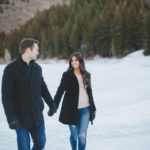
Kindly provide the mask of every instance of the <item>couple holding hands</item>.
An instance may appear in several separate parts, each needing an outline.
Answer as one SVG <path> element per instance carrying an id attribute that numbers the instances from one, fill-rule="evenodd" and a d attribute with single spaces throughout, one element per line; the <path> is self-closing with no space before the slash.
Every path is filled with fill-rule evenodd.
<path id="1" fill-rule="evenodd" d="M 14 129 L 17 136 L 17 140 L 18 150 L 30 150 L 30 135 L 33 140 L 33 146 L 32 150 L 43 150 L 46 142 L 45 127 L 43 113 L 44 106 L 43 99 L 49 107 L 48 115 L 52 116 L 57 110 L 63 94 L 64 96 L 60 113 L 59 120 L 62 123 L 68 125 L 70 132 L 70 143 L 73 150 L 81 150 L 85 150 L 86 144 L 86 138 L 89 122 L 93 123 L 95 116 L 96 109 L 93 98 L 91 85 L 90 74 L 86 71 L 85 67 L 84 60 L 80 52 L 75 52 L 70 56 L 68 69 L 63 73 L 61 81 L 53 100 L 45 82 L 43 78 L 42 71 L 41 67 L 35 61 L 39 53 L 39 46 L 38 48 L 39 41 L 31 38 L 26 38 L 21 41 L 20 46 L 20 55 L 12 62 L 5 67 L 2 80 L 2 101 L 8 123 L 10 129 Z"/>

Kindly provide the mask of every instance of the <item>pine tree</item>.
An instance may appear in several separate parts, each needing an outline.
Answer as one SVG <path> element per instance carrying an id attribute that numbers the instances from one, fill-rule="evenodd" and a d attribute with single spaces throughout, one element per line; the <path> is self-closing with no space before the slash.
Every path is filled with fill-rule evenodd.
<path id="1" fill-rule="evenodd" d="M 100 30 L 100 55 L 104 57 L 111 57 L 112 55 L 112 42 L 111 27 L 113 16 L 114 12 L 114 8 L 110 6 L 106 6 L 106 7 L 103 11 L 100 18 L 100 28 L 99 26 Z"/>
<path id="2" fill-rule="evenodd" d="M 47 55 L 46 51 L 47 49 L 46 40 L 47 42 L 46 35 L 46 30 L 42 29 L 44 30 L 41 30 L 40 35 L 41 39 L 40 37 L 40 52 L 41 58 L 45 58 Z"/>
<path id="3" fill-rule="evenodd" d="M 128 11 L 127 16 L 127 44 L 126 42 L 127 46 L 127 47 L 130 52 L 132 52 L 136 50 L 141 49 L 143 44 L 143 36 L 142 25 L 143 23 L 142 16 L 141 12 L 139 12 L 138 8 L 136 4 L 137 3 L 135 3 L 131 5 Z"/>
<path id="4" fill-rule="evenodd" d="M 3 32 L 1 33 L 0 34 L 0 57 L 3 57 L 4 55 L 4 48 L 5 50 L 4 46 L 5 48 L 5 43 L 1 41 L 5 41 L 6 36 L 4 32 Z"/>
<path id="5" fill-rule="evenodd" d="M 68 58 L 73 51 L 73 50 L 70 45 L 70 39 L 69 41 L 70 37 L 70 34 L 72 30 L 72 23 L 70 19 L 68 19 L 68 20 L 64 26 L 63 35 L 63 36 L 62 40 L 63 38 L 63 44 L 62 42 L 63 46 L 63 56 L 64 58 Z"/>
<path id="6" fill-rule="evenodd" d="M 126 51 L 126 29 L 127 31 L 126 22 L 126 6 L 125 8 L 122 4 L 120 5 L 119 5 L 118 9 L 116 9 L 115 15 L 113 20 L 112 23 L 112 30 L 111 28 L 112 34 L 112 48 L 113 50 L 112 49 L 113 56 L 115 56 L 122 57 L 120 56 L 125 55 L 129 53 Z"/>
<path id="7" fill-rule="evenodd" d="M 94 45 L 95 41 L 94 34 L 96 34 L 92 32 L 94 32 L 94 28 L 95 28 L 93 23 L 95 16 L 97 12 L 97 10 L 95 8 L 95 4 L 93 3 L 87 3 L 87 1 L 84 5 L 84 6 L 80 13 L 80 23 L 82 30 L 82 39 L 81 43 L 80 48 L 83 51 L 84 48 L 84 56 L 85 54 L 88 58 L 88 56 L 92 56 L 97 52 L 93 51 L 95 50 Z"/>
<path id="8" fill-rule="evenodd" d="M 144 54 L 146 55 L 150 55 L 150 9 L 145 15 L 144 19 L 145 29 L 145 49 Z"/>
<path id="9" fill-rule="evenodd" d="M 72 28 L 72 31 L 70 37 L 70 45 L 73 50 L 74 48 L 74 51 L 78 51 L 81 45 L 82 37 L 82 28 L 81 28 L 79 16 L 76 16 L 75 22 Z"/>

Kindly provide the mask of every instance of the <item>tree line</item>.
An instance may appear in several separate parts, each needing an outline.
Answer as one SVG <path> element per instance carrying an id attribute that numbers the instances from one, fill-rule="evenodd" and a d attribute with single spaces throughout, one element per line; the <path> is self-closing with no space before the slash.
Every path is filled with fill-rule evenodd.
<path id="1" fill-rule="evenodd" d="M 50 57 L 67 58 L 74 51 L 81 51 L 85 57 L 91 57 L 95 55 L 99 55 L 103 57 L 110 57 L 114 56 L 118 57 L 122 57 L 132 52 L 140 49 L 144 49 L 144 55 L 150 55 L 150 4 L 149 0 L 93 0 L 71 0 L 69 4 L 64 3 L 51 6 L 48 10 L 45 10 L 41 12 L 37 12 L 37 14 L 24 25 L 20 26 L 20 28 L 15 30 L 10 34 L 0 33 L 0 57 L 4 57 L 4 51 L 6 47 L 11 54 L 13 60 L 19 53 L 18 47 L 21 39 L 25 37 L 32 37 L 40 41 L 40 57 L 43 58 L 52 58 Z"/>

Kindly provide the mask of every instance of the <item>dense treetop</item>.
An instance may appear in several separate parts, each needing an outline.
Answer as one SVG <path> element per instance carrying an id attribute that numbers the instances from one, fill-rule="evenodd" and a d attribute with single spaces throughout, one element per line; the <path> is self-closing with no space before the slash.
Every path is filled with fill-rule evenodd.
<path id="1" fill-rule="evenodd" d="M 47 10 L 42 11 L 44 12 L 37 12 L 36 16 L 29 20 L 26 24 L 21 26 L 18 30 L 14 30 L 11 34 L 7 35 L 4 33 L 0 33 L 0 56 L 3 57 L 5 48 L 7 48 L 11 54 L 12 58 L 16 57 L 20 51 L 18 49 L 21 39 L 25 37 L 31 37 L 40 40 L 40 57 L 43 58 L 49 57 L 67 58 L 74 51 L 81 51 L 85 57 L 91 57 L 98 54 L 103 57 L 110 57 L 114 56 L 118 57 L 122 57 L 132 52 L 142 48 L 145 49 L 144 54 L 146 55 L 150 55 L 150 4 L 149 0 L 94 0 L 71 0 L 69 5 L 64 3 L 62 4 L 57 4 L 56 6 L 52 6 Z"/>

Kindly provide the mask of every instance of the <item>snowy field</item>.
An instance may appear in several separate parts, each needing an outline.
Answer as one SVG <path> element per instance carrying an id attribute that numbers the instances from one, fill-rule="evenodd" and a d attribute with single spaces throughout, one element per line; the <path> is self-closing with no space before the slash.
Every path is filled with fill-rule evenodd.
<path id="1" fill-rule="evenodd" d="M 96 118 L 93 126 L 89 126 L 87 138 L 87 150 L 150 150 L 150 57 L 144 57 L 141 50 L 136 52 L 135 52 L 122 59 L 107 59 L 95 58 L 94 61 L 86 61 L 86 66 L 87 70 L 91 73 L 92 77 L 92 81 L 93 93 L 97 110 Z M 52 117 L 47 117 L 47 106 L 45 105 L 44 115 L 45 119 L 47 141 L 46 145 L 45 150 L 71 150 L 69 142 L 69 131 L 68 126 L 61 124 L 58 120 L 59 113 L 60 107 L 57 113 Z M 60 81 L 62 73 L 67 69 L 68 65 L 65 61 L 58 62 L 54 61 L 47 61 L 47 63 L 41 62 L 40 63 L 43 69 L 43 73 L 44 77 L 52 96 L 54 96 Z M 9 129 L 6 120 L 1 102 L 0 103 L 0 150 L 17 150 L 16 140 L 16 136 L 14 131 Z M 3 70 L 6 65 L 0 65 L 0 82 L 2 76 Z"/>

